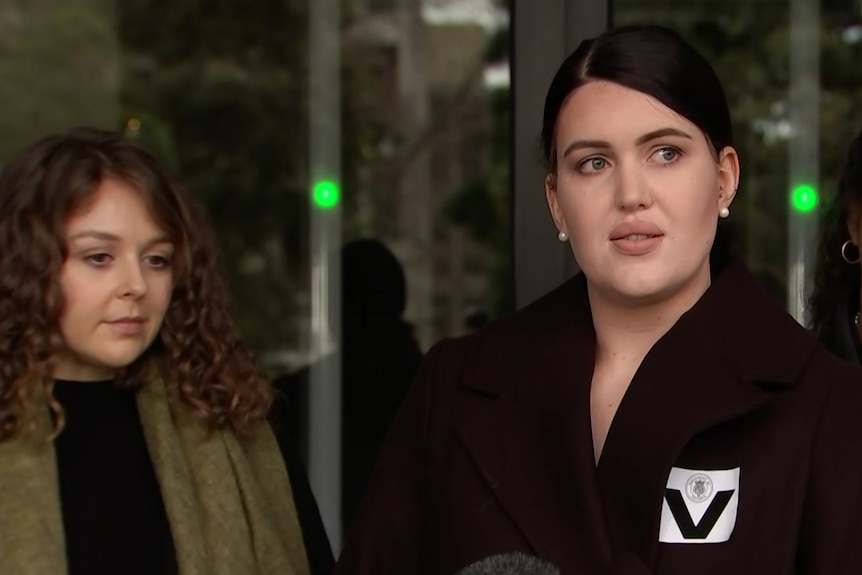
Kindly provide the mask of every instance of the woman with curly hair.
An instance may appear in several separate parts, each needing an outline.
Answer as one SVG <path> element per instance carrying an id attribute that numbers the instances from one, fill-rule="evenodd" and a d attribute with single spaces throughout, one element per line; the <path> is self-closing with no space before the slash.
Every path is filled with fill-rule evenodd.
<path id="1" fill-rule="evenodd" d="M 303 575 L 310 572 L 303 539 L 300 495 L 310 497 L 303 477 L 289 476 L 282 453 L 266 421 L 271 392 L 239 338 L 230 314 L 228 290 L 217 268 L 214 242 L 206 221 L 157 159 L 131 142 L 112 132 L 83 128 L 41 139 L 7 163 L 0 174 L 0 542 L 0 572 L 21 574 L 136 573 Z"/>
<path id="2" fill-rule="evenodd" d="M 818 250 L 814 287 L 810 301 L 810 322 L 821 343 L 836 355 L 856 363 L 862 359 L 862 329 L 860 325 L 860 255 L 859 245 L 862 240 L 862 150 L 862 130 L 851 143 L 835 195 L 826 206 L 822 223 L 822 234 Z"/>

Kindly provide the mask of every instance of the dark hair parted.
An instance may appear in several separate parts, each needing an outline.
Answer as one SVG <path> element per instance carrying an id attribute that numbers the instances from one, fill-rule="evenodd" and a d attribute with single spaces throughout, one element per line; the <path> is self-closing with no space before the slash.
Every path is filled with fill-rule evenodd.
<path id="1" fill-rule="evenodd" d="M 835 193 L 824 202 L 822 210 L 820 239 L 818 245 L 813 288 L 809 303 L 809 319 L 811 328 L 818 333 L 828 324 L 837 310 L 845 305 L 849 306 L 851 314 L 858 306 L 860 290 L 860 264 L 850 264 L 842 258 L 842 245 L 850 239 L 848 223 L 852 214 L 859 216 L 862 208 L 862 131 L 860 131 L 850 145 L 842 172 Z"/>
<path id="2" fill-rule="evenodd" d="M 271 398 L 268 382 L 259 374 L 250 352 L 240 340 L 231 315 L 229 291 L 217 265 L 215 240 L 203 214 L 156 158 L 121 134 L 90 128 L 78 128 L 68 132 L 47 136 L 24 150 L 5 165 L 0 174 L 0 318 L 0 440 L 9 438 L 33 422 L 33 397 L 45 396 L 55 415 L 55 432 L 63 425 L 63 411 L 53 397 L 52 359 L 64 346 L 58 322 L 65 302 L 57 279 L 66 256 L 65 229 L 69 215 L 93 202 L 98 187 L 106 179 L 120 180 L 139 192 L 156 223 L 167 233 L 175 248 L 172 298 L 157 340 L 144 355 L 117 375 L 117 384 L 134 389 L 142 384 L 145 369 L 157 362 L 168 376 L 167 383 L 190 408 L 212 428 L 230 426 L 239 436 L 250 437 L 255 426 L 266 417 Z"/>
<path id="3" fill-rule="evenodd" d="M 713 68 L 706 59 L 674 31 L 657 25 L 636 25 L 612 29 L 593 39 L 584 40 L 572 54 L 562 63 L 552 81 L 545 99 L 541 143 L 546 170 L 550 174 L 555 174 L 557 167 L 555 140 L 558 116 L 565 102 L 574 91 L 589 82 L 601 80 L 611 82 L 651 96 L 700 128 L 715 153 L 733 144 L 731 119 L 724 90 Z M 723 264 L 730 254 L 731 243 L 726 221 L 719 221 L 718 231 L 711 255 L 712 263 Z"/>

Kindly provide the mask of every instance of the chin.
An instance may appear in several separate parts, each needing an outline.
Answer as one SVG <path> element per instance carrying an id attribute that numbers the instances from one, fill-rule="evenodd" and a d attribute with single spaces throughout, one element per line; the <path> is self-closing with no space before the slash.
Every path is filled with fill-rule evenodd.
<path id="1" fill-rule="evenodd" d="M 115 369 L 123 369 L 128 367 L 137 361 L 141 356 L 140 354 L 131 357 L 125 358 L 118 362 Z"/>
<path id="2" fill-rule="evenodd" d="M 100 358 L 100 363 L 106 367 L 115 370 L 121 370 L 128 367 L 141 357 L 143 353 L 130 353 L 128 354 L 116 354 L 109 356 Z"/>
<path id="3" fill-rule="evenodd" d="M 673 291 L 664 286 L 648 286 L 643 285 L 639 286 L 625 286 L 614 290 L 618 295 L 622 299 L 638 305 L 647 305 L 664 301 L 672 297 Z"/>
<path id="4" fill-rule="evenodd" d="M 666 273 L 650 273 L 644 269 L 639 270 L 631 270 L 630 273 L 608 275 L 591 282 L 611 300 L 615 300 L 621 304 L 636 305 L 647 305 L 667 300 L 680 290 L 681 284 L 679 280 Z"/>
<path id="5" fill-rule="evenodd" d="M 634 266 L 622 269 L 617 269 L 608 279 L 608 287 L 622 295 L 634 298 L 648 298 L 672 291 L 673 287 L 679 284 L 678 278 L 674 278 L 667 269 L 657 269 L 657 266 Z"/>

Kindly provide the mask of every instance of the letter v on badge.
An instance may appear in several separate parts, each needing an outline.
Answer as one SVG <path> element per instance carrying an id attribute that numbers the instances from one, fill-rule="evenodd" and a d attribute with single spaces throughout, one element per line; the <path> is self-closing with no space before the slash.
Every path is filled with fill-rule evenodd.
<path id="1" fill-rule="evenodd" d="M 739 501 L 739 488 L 740 468 L 725 470 L 698 470 L 673 467 L 669 474 L 662 506 L 659 541 L 663 543 L 691 544 L 720 543 L 729 540 L 735 526 Z"/>

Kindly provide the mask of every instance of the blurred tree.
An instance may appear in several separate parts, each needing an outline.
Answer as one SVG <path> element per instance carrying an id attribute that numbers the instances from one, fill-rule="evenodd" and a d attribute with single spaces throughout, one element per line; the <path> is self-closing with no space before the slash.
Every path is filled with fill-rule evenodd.
<path id="1" fill-rule="evenodd" d="M 126 131 L 171 164 L 186 187 L 205 207 L 219 236 L 222 261 L 238 306 L 240 327 L 250 344 L 259 350 L 296 343 L 303 329 L 304 310 L 297 309 L 297 295 L 307 291 L 308 151 L 306 46 L 307 0 L 260 0 L 253 2 L 186 0 L 125 0 L 118 5 L 118 27 L 124 56 L 122 100 Z"/>
<path id="2" fill-rule="evenodd" d="M 487 171 L 480 178 L 468 182 L 453 194 L 443 207 L 443 215 L 448 221 L 465 229 L 473 240 L 487 249 L 491 259 L 490 282 L 492 289 L 490 296 L 491 307 L 488 311 L 493 318 L 514 311 L 514 282 L 512 264 L 512 223 L 511 212 L 512 198 L 510 164 L 510 90 L 506 87 L 493 89 L 489 95 L 492 111 L 492 123 L 486 139 L 491 144 L 487 150 L 491 160 Z"/>
<path id="3" fill-rule="evenodd" d="M 511 182 L 511 103 L 510 86 L 488 86 L 486 96 L 491 109 L 491 120 L 487 134 L 482 135 L 488 156 L 487 169 L 476 179 L 466 182 L 443 206 L 442 214 L 448 221 L 465 229 L 473 240 L 487 249 L 491 259 L 490 282 L 492 289 L 490 296 L 491 307 L 488 311 L 493 318 L 512 312 L 515 306 L 511 208 L 513 201 Z M 484 55 L 484 67 L 509 65 L 511 40 L 509 25 L 499 28 L 489 35 Z M 497 0 L 497 5 L 511 13 L 511 0 Z"/>
<path id="4" fill-rule="evenodd" d="M 113 127 L 118 113 L 117 96 L 120 80 L 120 54 L 113 21 L 113 0 L 79 0 L 73 3 L 62 0 L 31 0 L 0 2 L 0 98 L 4 104 L 0 114 L 0 162 L 41 136 L 79 124 Z"/>

